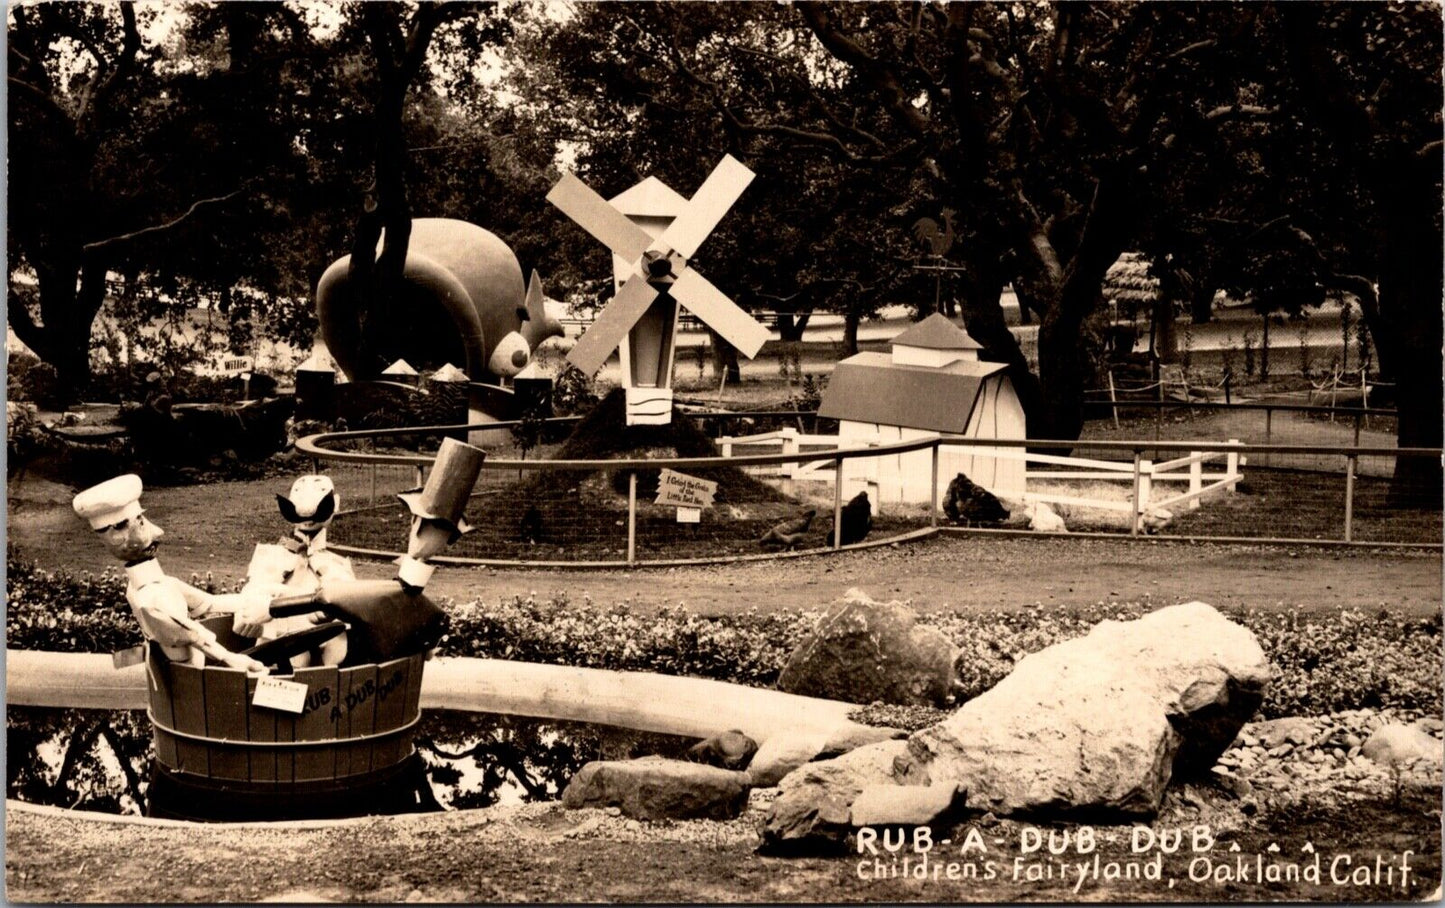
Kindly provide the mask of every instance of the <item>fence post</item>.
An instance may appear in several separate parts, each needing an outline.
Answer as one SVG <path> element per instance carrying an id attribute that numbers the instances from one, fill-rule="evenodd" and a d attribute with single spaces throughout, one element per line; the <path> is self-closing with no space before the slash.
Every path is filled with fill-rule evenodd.
<path id="1" fill-rule="evenodd" d="M 425 480 L 424 469 L 422 465 L 416 465 L 414 468 L 414 488 L 423 488 Z"/>
<path id="2" fill-rule="evenodd" d="M 1357 455 L 1351 453 L 1347 458 L 1346 486 L 1344 520 L 1344 541 L 1352 542 L 1353 500 L 1357 460 Z"/>
<path id="3" fill-rule="evenodd" d="M 627 534 L 627 563 L 631 565 L 635 564 L 636 556 L 636 509 L 637 487 L 637 470 L 632 470 L 629 475 Z"/>
<path id="4" fill-rule="evenodd" d="M 1141 469 L 1143 464 L 1141 451 L 1137 450 L 1134 453 L 1133 470 L 1132 509 L 1130 531 L 1130 536 L 1137 536 L 1140 526 L 1141 500 L 1141 482 L 1142 476 Z"/>
<path id="5" fill-rule="evenodd" d="M 782 453 L 796 456 L 799 450 L 798 431 L 792 427 L 786 427 L 781 430 Z M 781 484 L 783 493 L 790 496 L 794 494 L 794 481 L 798 465 L 797 461 L 792 461 L 783 465 L 783 479 Z"/>
<path id="6" fill-rule="evenodd" d="M 1189 509 L 1196 509 L 1200 507 L 1200 501 L 1197 496 L 1202 488 L 1203 459 L 1206 455 L 1194 450 L 1191 454 L 1189 492 L 1197 497 L 1190 498 L 1188 503 Z"/>
<path id="7" fill-rule="evenodd" d="M 376 463 L 372 463 L 370 473 L 370 492 L 369 503 L 374 505 L 377 498 L 377 472 L 378 468 Z"/>
<path id="8" fill-rule="evenodd" d="M 936 529 L 939 522 L 938 514 L 939 504 L 938 500 L 939 482 L 940 451 L 941 437 L 935 439 L 932 449 L 930 512 L 931 526 Z"/>
<path id="9" fill-rule="evenodd" d="M 1226 456 L 1226 469 L 1229 480 L 1226 490 L 1232 493 L 1236 491 L 1236 486 L 1239 479 L 1239 470 L 1241 457 L 1238 451 L 1229 451 Z M 1232 438 L 1227 441 L 1234 446 L 1240 443 L 1238 439 Z"/>
<path id="10" fill-rule="evenodd" d="M 838 455 L 835 459 L 835 493 L 833 523 L 833 548 L 837 551 L 841 546 L 841 528 L 843 465 L 843 458 Z"/>
<path id="11" fill-rule="evenodd" d="M 1265 431 L 1265 446 L 1272 444 L 1272 421 L 1273 407 L 1266 406 L 1265 411 L 1265 418 L 1266 422 Z M 1264 456 L 1266 463 L 1272 463 L 1272 454 L 1267 452 Z"/>
<path id="12" fill-rule="evenodd" d="M 1362 425 L 1362 413 L 1357 412 L 1354 417 L 1354 435 L 1353 446 L 1360 447 L 1360 441 Z"/>

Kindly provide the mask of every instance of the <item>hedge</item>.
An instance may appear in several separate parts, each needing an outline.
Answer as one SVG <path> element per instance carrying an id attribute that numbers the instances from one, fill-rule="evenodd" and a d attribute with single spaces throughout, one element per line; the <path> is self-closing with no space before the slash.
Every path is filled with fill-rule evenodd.
<path id="1" fill-rule="evenodd" d="M 449 606 L 451 629 L 438 646 L 440 654 L 697 676 L 757 686 L 774 685 L 788 654 L 823 614 L 817 611 L 752 609 L 733 615 L 699 616 L 678 605 L 638 614 L 626 606 L 601 606 L 587 600 L 577 604 L 562 596 L 539 600 L 529 595 L 487 604 L 479 601 Z M 1389 707 L 1441 712 L 1442 637 L 1439 618 L 1408 618 L 1382 610 L 1370 615 L 1354 609 L 1316 616 L 1292 609 L 1285 611 L 1235 610 L 1229 616 L 1253 630 L 1279 673 L 1262 707 L 1263 717 L 1322 714 L 1350 709 Z M 9 579 L 6 640 L 9 648 L 77 652 L 110 652 L 139 643 L 140 635 L 124 599 L 124 577 L 116 573 L 70 575 L 44 570 L 11 555 L 6 558 Z M 1098 603 L 1049 612 L 1037 607 L 995 614 L 950 612 L 923 614 L 919 623 L 935 626 L 962 648 L 958 663 L 961 700 L 978 695 L 1004 677 L 1021 657 L 1057 642 L 1082 635 L 1101 620 L 1135 618 L 1152 609 L 1141 603 Z M 209 578 L 191 578 L 202 586 L 216 586 Z"/>

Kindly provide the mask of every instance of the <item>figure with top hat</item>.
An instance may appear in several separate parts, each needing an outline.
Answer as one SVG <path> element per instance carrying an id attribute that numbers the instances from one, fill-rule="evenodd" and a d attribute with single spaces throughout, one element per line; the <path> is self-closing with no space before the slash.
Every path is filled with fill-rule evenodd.
<path id="1" fill-rule="evenodd" d="M 399 494 L 412 516 L 407 552 L 399 561 L 395 578 L 378 580 L 338 579 L 322 575 L 314 592 L 272 599 L 268 604 L 254 599 L 236 613 L 236 627 L 254 627 L 279 617 L 320 612 L 324 617 L 343 620 L 347 624 L 345 666 L 382 662 L 428 650 L 436 644 L 448 625 L 446 614 L 423 593 L 436 565 L 431 559 L 472 529 L 463 515 L 486 454 L 480 448 L 449 438 L 443 441 L 424 487 Z"/>

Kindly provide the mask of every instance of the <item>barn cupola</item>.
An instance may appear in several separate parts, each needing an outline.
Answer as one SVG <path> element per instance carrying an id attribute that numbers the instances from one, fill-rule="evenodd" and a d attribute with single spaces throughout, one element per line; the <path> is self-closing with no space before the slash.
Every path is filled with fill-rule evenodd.
<path id="1" fill-rule="evenodd" d="M 961 361 L 978 361 L 981 347 L 966 331 L 941 314 L 935 313 L 910 327 L 892 340 L 892 360 L 895 365 L 940 368 Z"/>

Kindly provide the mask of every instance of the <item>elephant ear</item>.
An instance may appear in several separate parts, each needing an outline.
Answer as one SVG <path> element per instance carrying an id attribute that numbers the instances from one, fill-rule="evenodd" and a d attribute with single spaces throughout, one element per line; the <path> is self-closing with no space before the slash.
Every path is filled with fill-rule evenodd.
<path id="1" fill-rule="evenodd" d="M 299 523 L 305 520 L 297 512 L 294 504 L 286 497 L 278 493 L 276 496 L 279 510 L 284 519 L 289 523 Z"/>
<path id="2" fill-rule="evenodd" d="M 337 500 L 336 494 L 333 492 L 328 494 L 318 503 L 313 515 L 306 519 L 311 522 L 320 524 L 330 520 L 334 513 L 336 508 Z"/>

